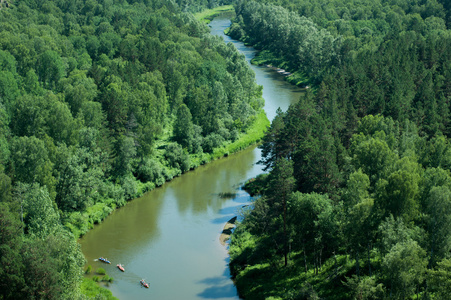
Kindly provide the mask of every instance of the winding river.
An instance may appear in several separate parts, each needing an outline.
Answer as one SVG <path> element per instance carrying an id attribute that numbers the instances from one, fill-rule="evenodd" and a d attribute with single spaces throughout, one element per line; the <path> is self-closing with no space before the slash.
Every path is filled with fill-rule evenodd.
<path id="1" fill-rule="evenodd" d="M 260 151 L 256 146 L 200 167 L 177 178 L 133 201 L 112 213 L 103 223 L 90 231 L 79 241 L 88 264 L 95 269 L 103 267 L 114 280 L 108 287 L 118 299 L 157 299 L 161 300 L 220 299 L 239 299 L 236 289 L 230 278 L 227 249 L 219 243 L 219 237 L 223 227 L 228 220 L 239 213 L 241 207 L 249 202 L 249 195 L 240 189 L 244 181 L 262 172 L 262 166 L 255 164 L 261 157 Z M 287 83 L 280 74 L 268 68 L 251 66 L 255 73 L 257 83 L 263 86 L 263 96 L 265 100 L 265 111 L 271 121 L 274 117 L 279 106 L 285 111 L 290 104 L 298 100 L 303 91 Z M 211 33 L 223 36 L 225 42 L 232 42 L 245 55 L 247 62 L 255 55 L 256 51 L 240 42 L 232 40 L 222 33 L 231 23 L 227 17 L 218 17 L 210 23 Z M 106 265 L 96 260 L 100 255 L 112 261 L 112 265 Z M 149 289 L 142 288 L 139 283 L 139 279 L 145 279 L 150 285 Z M 119 262 L 125 266 L 125 273 L 121 272 L 115 267 Z"/>

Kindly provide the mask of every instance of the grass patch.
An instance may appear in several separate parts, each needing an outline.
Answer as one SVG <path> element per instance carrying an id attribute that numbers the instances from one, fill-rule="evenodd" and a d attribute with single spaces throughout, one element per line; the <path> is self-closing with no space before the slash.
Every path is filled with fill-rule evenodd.
<path id="1" fill-rule="evenodd" d="M 270 125 L 270 122 L 266 115 L 266 113 L 262 110 L 256 117 L 255 121 L 247 130 L 245 135 L 243 135 L 237 140 L 222 147 L 215 149 L 212 155 L 212 159 L 216 159 L 239 151 L 244 149 L 252 145 L 261 141 Z"/>
<path id="2" fill-rule="evenodd" d="M 309 79 L 304 72 L 297 71 L 293 73 L 290 76 L 286 77 L 286 80 L 292 84 L 296 85 L 300 87 L 306 87 L 310 86 L 310 81 Z"/>
<path id="3" fill-rule="evenodd" d="M 282 59 L 274 55 L 274 54 L 267 50 L 262 50 L 257 53 L 255 57 L 251 60 L 251 63 L 255 65 L 272 65 L 276 67 L 280 67 L 282 68 L 284 64 L 287 64 Z"/>
<path id="4" fill-rule="evenodd" d="M 234 13 L 234 10 L 233 5 L 223 5 L 225 6 L 220 6 L 213 9 L 207 9 L 202 11 L 195 14 L 194 13 L 195 18 L 201 22 L 208 24 L 213 18 L 221 14 L 231 12 L 229 13 Z"/>
<path id="5" fill-rule="evenodd" d="M 111 291 L 98 285 L 97 283 L 92 280 L 88 278 L 84 278 L 82 283 L 81 286 L 81 293 L 86 296 L 87 296 L 88 299 L 99 299 L 114 300 L 118 300 L 118 298 L 114 297 Z"/>
<path id="6" fill-rule="evenodd" d="M 107 274 L 106 273 L 105 269 L 100 267 L 96 269 L 96 274 L 103 275 Z"/>
<path id="7" fill-rule="evenodd" d="M 105 275 L 103 276 L 101 281 L 103 282 L 107 282 L 112 283 L 114 280 L 114 278 L 107 275 Z"/>

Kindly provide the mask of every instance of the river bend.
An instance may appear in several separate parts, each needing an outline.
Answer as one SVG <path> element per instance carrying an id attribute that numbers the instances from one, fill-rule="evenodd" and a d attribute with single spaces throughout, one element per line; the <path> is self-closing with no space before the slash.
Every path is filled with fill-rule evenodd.
<path id="1" fill-rule="evenodd" d="M 249 195 L 240 189 L 244 181 L 262 172 L 262 166 L 255 164 L 261 157 L 260 150 L 254 146 L 245 150 L 197 168 L 132 201 L 125 206 L 115 211 L 101 224 L 91 230 L 79 241 L 88 264 L 95 270 L 99 267 L 105 268 L 108 275 L 114 278 L 114 282 L 107 287 L 121 300 L 134 299 L 184 300 L 197 299 L 239 299 L 236 289 L 230 278 L 227 249 L 219 243 L 219 237 L 224 225 L 229 219 L 238 214 L 240 209 L 250 201 Z M 285 111 L 290 104 L 298 100 L 303 91 L 283 80 L 283 76 L 268 68 L 255 66 L 251 66 L 255 73 L 257 83 L 263 86 L 263 96 L 265 100 L 265 110 L 270 120 L 274 118 L 278 106 Z M 223 36 L 226 43 L 231 42 L 244 54 L 248 63 L 257 51 L 231 39 L 222 33 L 230 24 L 230 19 L 218 17 L 210 23 L 211 33 Z M 113 262 L 110 266 L 95 260 L 101 256 L 105 257 Z M 150 289 L 142 288 L 138 282 L 143 278 L 149 283 Z M 115 267 L 119 262 L 125 266 L 125 273 L 121 272 Z"/>

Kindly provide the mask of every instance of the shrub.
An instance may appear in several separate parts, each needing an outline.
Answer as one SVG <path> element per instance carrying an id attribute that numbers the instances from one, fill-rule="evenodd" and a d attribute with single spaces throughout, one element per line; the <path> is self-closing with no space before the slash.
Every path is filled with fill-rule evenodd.
<path id="1" fill-rule="evenodd" d="M 92 270 L 92 266 L 90 265 L 88 265 L 85 271 L 85 274 L 90 274 Z"/>
<path id="2" fill-rule="evenodd" d="M 97 268 L 96 273 L 100 275 L 105 275 L 106 273 L 105 269 L 101 268 Z"/>
<path id="3" fill-rule="evenodd" d="M 104 275 L 102 278 L 102 282 L 108 282 L 112 283 L 114 281 L 113 277 L 107 276 L 109 275 Z"/>
<path id="4" fill-rule="evenodd" d="M 215 147 L 216 148 L 219 147 L 224 142 L 224 138 L 220 135 L 216 133 L 212 133 L 210 134 L 204 138 L 203 142 L 202 147 L 205 153 L 206 152 L 211 153 Z"/>

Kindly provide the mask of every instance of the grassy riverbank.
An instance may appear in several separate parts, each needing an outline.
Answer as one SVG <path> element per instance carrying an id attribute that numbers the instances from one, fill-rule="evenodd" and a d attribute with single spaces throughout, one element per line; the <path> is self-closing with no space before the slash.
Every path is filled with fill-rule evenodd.
<path id="1" fill-rule="evenodd" d="M 283 69 L 292 73 L 286 77 L 286 81 L 303 88 L 310 85 L 310 79 L 304 72 L 297 70 L 292 70 L 289 66 L 289 62 L 267 50 L 263 50 L 258 52 L 254 58 L 251 61 L 252 64 L 261 66 L 268 65 L 278 68 Z"/>
<path id="2" fill-rule="evenodd" d="M 185 157 L 184 162 L 188 165 L 187 170 L 192 170 L 202 165 L 240 151 L 254 144 L 258 143 L 262 139 L 271 123 L 262 109 L 255 117 L 254 121 L 247 129 L 245 133 L 240 135 L 234 142 L 227 142 L 214 149 L 212 153 L 190 154 Z M 126 204 L 126 202 L 116 203 L 115 199 L 109 199 L 108 201 L 100 202 L 90 207 L 82 212 L 75 212 L 71 214 L 64 225 L 73 233 L 76 238 L 83 236 L 86 232 L 93 228 L 95 224 L 99 224 L 110 214 L 117 208 Z M 171 134 L 168 134 L 166 139 L 161 140 L 156 151 L 160 151 L 160 161 L 155 163 L 154 168 L 159 169 L 160 176 L 151 181 L 144 183 L 137 181 L 133 187 L 134 191 L 133 198 L 137 198 L 170 180 L 184 173 L 180 168 L 173 167 L 164 164 L 164 150 L 171 143 L 170 138 Z"/>
<path id="3" fill-rule="evenodd" d="M 234 9 L 233 5 L 227 5 L 223 6 L 220 6 L 213 9 L 208 9 L 195 14 L 196 19 L 200 21 L 201 22 L 206 23 L 208 24 L 212 19 L 221 14 L 226 13 L 234 13 Z"/>

